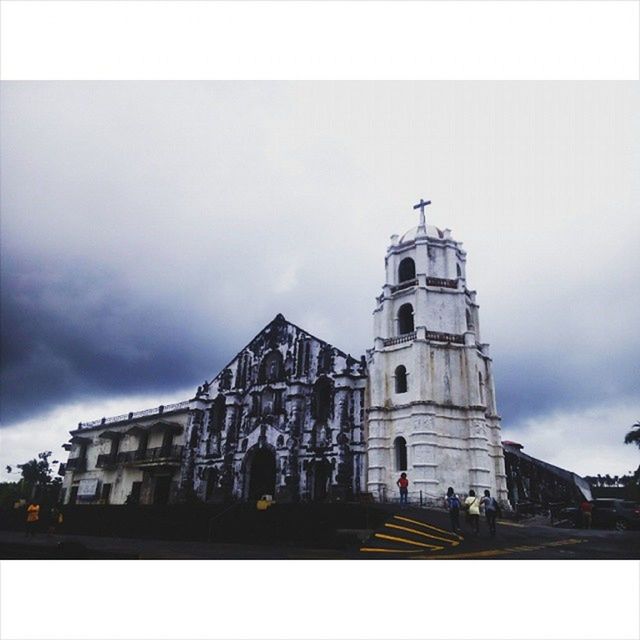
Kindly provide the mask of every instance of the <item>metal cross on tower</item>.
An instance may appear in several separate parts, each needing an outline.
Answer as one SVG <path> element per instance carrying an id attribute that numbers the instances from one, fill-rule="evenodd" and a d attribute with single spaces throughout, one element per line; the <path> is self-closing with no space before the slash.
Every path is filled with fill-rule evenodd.
<path id="1" fill-rule="evenodd" d="M 425 216 L 425 211 L 426 206 L 430 205 L 432 201 L 425 201 L 421 198 L 420 202 L 413 206 L 413 210 L 420 209 L 420 222 L 419 227 L 425 227 L 426 223 Z"/>

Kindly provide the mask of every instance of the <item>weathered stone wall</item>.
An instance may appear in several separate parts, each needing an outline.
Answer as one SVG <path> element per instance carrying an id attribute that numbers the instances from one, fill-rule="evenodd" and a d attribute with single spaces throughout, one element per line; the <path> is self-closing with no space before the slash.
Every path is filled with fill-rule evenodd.
<path id="1" fill-rule="evenodd" d="M 350 498 L 364 489 L 364 390 L 366 383 L 366 369 L 363 361 L 355 359 L 288 322 L 280 314 L 209 384 L 202 387 L 199 398 L 206 403 L 202 430 L 192 440 L 195 444 L 193 488 L 198 497 L 207 501 L 254 499 L 258 493 L 272 493 L 277 500 L 288 501 Z"/>

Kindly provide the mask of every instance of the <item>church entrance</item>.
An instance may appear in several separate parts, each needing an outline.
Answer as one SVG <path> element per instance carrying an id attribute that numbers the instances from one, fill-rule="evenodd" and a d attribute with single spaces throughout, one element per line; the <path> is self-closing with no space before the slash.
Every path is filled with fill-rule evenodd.
<path id="1" fill-rule="evenodd" d="M 323 501 L 327 499 L 329 491 L 329 485 L 331 477 L 331 464 L 326 460 L 314 462 L 312 467 L 311 488 L 311 499 L 314 501 Z"/>
<path id="2" fill-rule="evenodd" d="M 276 473 L 276 462 L 274 452 L 268 449 L 258 449 L 251 454 L 251 459 L 248 466 L 249 482 L 249 487 L 247 496 L 249 500 L 257 500 L 264 494 L 274 495 L 275 491 Z"/>

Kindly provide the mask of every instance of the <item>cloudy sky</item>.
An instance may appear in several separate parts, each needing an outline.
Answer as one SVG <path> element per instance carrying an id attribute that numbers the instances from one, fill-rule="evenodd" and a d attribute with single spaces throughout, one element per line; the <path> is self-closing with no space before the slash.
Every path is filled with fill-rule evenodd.
<path id="1" fill-rule="evenodd" d="M 0 466 L 4 469 L 49 448 L 62 457 L 60 445 L 78 422 L 185 399 L 205 377 L 209 379 L 277 313 L 357 357 L 372 345 L 372 310 L 384 278 L 384 254 L 390 236 L 417 224 L 411 205 L 421 197 L 430 198 L 429 222 L 452 230 L 468 251 L 468 281 L 478 292 L 483 340 L 491 343 L 503 436 L 524 443 L 526 452 L 583 474 L 622 474 L 638 467 L 639 451 L 621 443 L 625 433 L 640 416 L 640 119 L 640 93 L 637 83 L 418 82 L 298 83 L 254 82 L 4 82 L 1 95 L 2 359 Z"/>

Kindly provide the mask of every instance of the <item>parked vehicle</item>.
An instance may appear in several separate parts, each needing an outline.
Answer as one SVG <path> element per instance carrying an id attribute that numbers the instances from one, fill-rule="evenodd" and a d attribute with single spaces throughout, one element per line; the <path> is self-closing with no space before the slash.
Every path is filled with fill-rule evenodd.
<path id="1" fill-rule="evenodd" d="M 631 501 L 619 499 L 598 499 L 590 501 L 593 506 L 592 515 L 592 528 L 614 528 L 619 531 L 624 531 L 630 529 L 640 529 L 640 505 Z M 560 511 L 558 515 L 561 521 L 568 521 L 571 526 L 578 527 L 583 527 L 582 516 L 579 507 L 568 507 Z"/>

